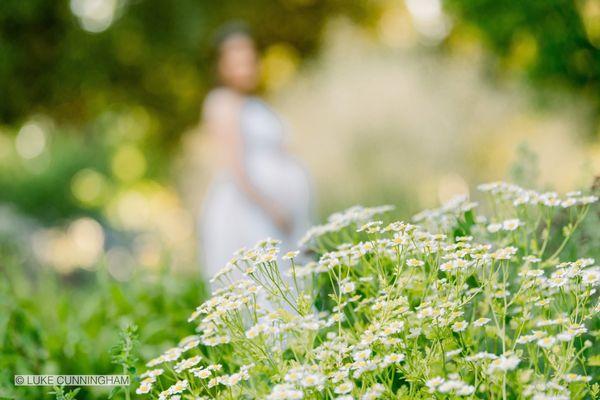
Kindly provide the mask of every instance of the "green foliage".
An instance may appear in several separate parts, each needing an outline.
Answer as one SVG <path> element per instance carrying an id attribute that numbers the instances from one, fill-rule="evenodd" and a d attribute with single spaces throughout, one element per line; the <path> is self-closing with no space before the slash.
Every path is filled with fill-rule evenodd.
<path id="1" fill-rule="evenodd" d="M 600 260 L 600 207 L 597 206 L 591 209 L 586 219 L 581 223 L 580 227 L 576 232 L 573 240 L 569 244 L 565 251 L 565 252 L 571 256 L 575 254 L 587 254 L 596 260 Z M 597 178 L 597 182 L 592 188 L 592 194 L 600 197 L 600 178 Z"/>
<path id="2" fill-rule="evenodd" d="M 598 28 L 597 2 L 582 0 L 517 1 L 503 0 L 445 0 L 446 9 L 453 15 L 456 26 L 453 33 L 455 37 L 469 35 L 474 31 L 481 40 L 497 57 L 497 71 L 515 70 L 522 73 L 539 88 L 565 86 L 576 90 L 584 94 L 594 102 L 597 116 L 600 111 L 600 35 Z"/>
<path id="3" fill-rule="evenodd" d="M 59 131 L 52 134 L 45 155 L 35 160 L 25 160 L 13 153 L 8 157 L 0 161 L 0 186 L 4 189 L 0 193 L 0 201 L 10 203 L 29 216 L 34 216 L 42 222 L 54 222 L 84 212 L 98 218 L 97 210 L 86 208 L 73 196 L 71 189 L 72 180 L 76 173 L 84 168 L 93 168 L 101 172 L 107 172 L 110 150 L 106 141 L 102 141 L 102 136 L 88 137 L 78 137 L 67 131 Z"/>
<path id="4" fill-rule="evenodd" d="M 112 359 L 112 363 L 121 366 L 123 373 L 130 376 L 130 380 L 136 373 L 136 368 L 135 366 L 138 359 L 134 353 L 138 343 L 138 328 L 134 325 L 129 325 L 120 332 L 120 342 L 111 349 Z M 130 397 L 130 390 L 131 389 L 119 386 L 114 388 L 108 398 L 112 398 L 117 394 L 121 392 L 125 392 L 126 399 Z"/>
<path id="5" fill-rule="evenodd" d="M 70 391 L 65 392 L 63 387 L 53 387 L 54 391 L 49 393 L 55 395 L 56 400 L 72 400 L 76 399 L 76 396 L 80 389 L 77 389 Z"/>
<path id="6" fill-rule="evenodd" d="M 137 358 L 134 353 L 138 340 L 138 328 L 134 325 L 129 325 L 120 332 L 120 342 L 111 349 L 112 359 L 112 363 L 121 366 L 126 373 L 135 374 L 136 370 L 135 365 Z"/>
<path id="7" fill-rule="evenodd" d="M 581 254 L 585 254 L 596 260 L 600 259 L 600 247 L 596 244 L 600 243 L 600 207 L 594 206 L 590 210 L 585 219 L 581 221 L 574 233 L 571 241 L 565 244 L 565 248 L 564 253 L 571 257 L 576 257 Z M 539 170 L 538 155 L 524 142 L 519 145 L 517 149 L 516 159 L 511 166 L 509 172 L 511 180 L 521 185 L 538 189 L 539 177 Z M 551 242 L 560 242 L 564 236 L 567 236 L 573 227 L 572 225 L 564 225 L 565 220 L 569 219 L 569 210 L 562 210 L 557 217 L 556 223 L 552 224 L 543 228 L 542 235 L 548 236 Z M 591 195 L 600 196 L 600 178 L 596 178 L 595 182 L 591 184 L 588 190 Z"/>
<path id="8" fill-rule="evenodd" d="M 171 335 L 163 327 L 185 325 L 189 308 L 195 306 L 204 296 L 204 288 L 199 280 L 177 275 L 168 270 L 150 274 L 140 271 L 127 283 L 114 282 L 101 267 L 95 272 L 83 272 L 66 278 L 48 270 L 35 270 L 35 275 L 30 275 L 22 265 L 3 254 L 0 263 L 0 398 L 43 398 L 48 389 L 41 387 L 13 387 L 14 374 L 134 374 L 138 354 L 146 357 L 173 345 Z M 82 387 L 78 395 L 81 399 L 105 399 L 109 394 L 110 388 L 96 387 Z M 137 347 L 134 325 L 143 328 L 140 338 L 144 344 Z M 188 329 L 177 329 L 183 335 Z"/>
<path id="9" fill-rule="evenodd" d="M 368 10 L 366 1 L 347 3 L 332 0 L 324 1 L 206 1 L 183 0 L 172 3 L 158 0 L 118 1 L 114 23 L 104 32 L 88 33 L 82 27 L 68 5 L 75 2 L 34 0 L 30 1 L 8 0 L 0 2 L 0 86 L 5 94 L 0 106 L 0 121 L 12 123 L 21 121 L 33 113 L 40 112 L 52 115 L 61 121 L 87 122 L 114 105 L 140 105 L 158 118 L 161 137 L 166 139 L 180 133 L 182 129 L 198 119 L 199 104 L 208 87 L 213 83 L 211 57 L 214 32 L 222 24 L 233 19 L 244 20 L 252 27 L 261 46 L 282 42 L 290 44 L 302 55 L 310 54 L 317 49 L 325 23 L 329 17 L 342 14 L 358 19 L 365 18 Z"/>

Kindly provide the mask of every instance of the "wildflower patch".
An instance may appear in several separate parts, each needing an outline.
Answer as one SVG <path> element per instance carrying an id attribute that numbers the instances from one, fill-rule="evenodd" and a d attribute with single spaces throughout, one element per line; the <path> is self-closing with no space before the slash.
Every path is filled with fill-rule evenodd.
<path id="1" fill-rule="evenodd" d="M 480 185 L 492 215 L 477 214 L 480 206 L 466 197 L 458 198 L 434 210 L 425 210 L 410 222 L 375 220 L 390 210 L 389 206 L 373 208 L 354 207 L 330 217 L 326 224 L 312 228 L 301 241 L 301 249 L 317 255 L 313 261 L 303 260 L 303 252 L 289 252 L 280 258 L 277 240 L 266 239 L 252 248 L 239 250 L 221 273 L 212 280 L 221 286 L 188 319 L 197 326 L 197 333 L 147 363 L 149 370 L 142 374 L 137 392 L 158 399 L 403 399 L 460 398 L 513 399 L 580 399 L 597 396 L 600 390 L 592 372 L 598 351 L 594 344 L 600 308 L 596 291 L 600 281 L 600 268 L 590 258 L 566 259 L 562 252 L 598 197 L 574 191 L 562 197 L 552 192 L 540 193 L 502 182 Z M 232 272 L 238 270 L 245 278 L 233 281 Z"/>

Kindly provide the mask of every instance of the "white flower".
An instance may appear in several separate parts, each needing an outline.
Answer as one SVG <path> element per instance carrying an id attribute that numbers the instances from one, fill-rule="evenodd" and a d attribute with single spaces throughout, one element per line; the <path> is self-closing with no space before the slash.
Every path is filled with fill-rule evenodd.
<path id="1" fill-rule="evenodd" d="M 444 379 L 441 377 L 435 377 L 426 381 L 426 385 L 430 390 L 431 393 L 433 393 L 437 387 L 444 383 Z"/>
<path id="2" fill-rule="evenodd" d="M 178 381 L 166 390 L 171 395 L 177 394 L 181 393 L 188 388 L 188 381 L 186 379 Z"/>
<path id="3" fill-rule="evenodd" d="M 518 248 L 511 246 L 508 247 L 499 249 L 491 255 L 493 259 L 500 260 L 510 260 L 516 253 Z"/>
<path id="4" fill-rule="evenodd" d="M 385 386 L 379 383 L 377 383 L 372 386 L 365 392 L 361 398 L 361 400 L 375 400 L 379 398 L 385 391 Z"/>
<path id="5" fill-rule="evenodd" d="M 517 367 L 521 360 L 515 355 L 501 355 L 490 363 L 487 370 L 488 374 L 491 374 L 497 371 L 501 371 L 504 372 L 508 371 L 513 370 Z"/>
<path id="6" fill-rule="evenodd" d="M 293 385 L 287 384 L 278 384 L 273 387 L 273 389 L 266 399 L 269 400 L 298 400 L 303 399 L 304 395 L 302 391 L 297 389 Z"/>
<path id="7" fill-rule="evenodd" d="M 486 325 L 491 320 L 488 318 L 480 318 L 476 320 L 473 323 L 474 326 L 479 327 Z"/>
<path id="8" fill-rule="evenodd" d="M 541 262 L 541 259 L 537 257 L 531 256 L 526 256 L 522 258 L 524 259 L 523 260 L 530 263 L 537 263 Z"/>
<path id="9" fill-rule="evenodd" d="M 455 356 L 461 353 L 462 351 L 462 349 L 458 348 L 460 349 L 457 349 L 449 351 L 446 352 L 445 355 L 447 359 L 451 359 Z"/>
<path id="10" fill-rule="evenodd" d="M 468 326 L 468 322 L 464 321 L 456 321 L 452 326 L 452 330 L 455 332 L 461 332 L 465 330 Z"/>
<path id="11" fill-rule="evenodd" d="M 513 231 L 517 229 L 522 223 L 519 219 L 511 219 L 503 221 L 502 225 L 502 229 L 508 231 Z"/>
<path id="12" fill-rule="evenodd" d="M 140 378 L 145 378 L 149 377 L 151 378 L 155 378 L 161 375 L 164 371 L 163 369 L 152 369 L 154 370 L 149 370 L 140 375 Z"/>
<path id="13" fill-rule="evenodd" d="M 401 362 L 405 359 L 405 355 L 403 354 L 396 353 L 392 353 L 385 356 L 383 361 L 384 365 L 389 365 L 396 364 Z"/>
<path id="14" fill-rule="evenodd" d="M 355 283 L 351 281 L 343 281 L 340 287 L 341 292 L 345 294 L 351 293 L 355 291 L 356 287 Z"/>
<path id="15" fill-rule="evenodd" d="M 409 335 L 407 335 L 407 338 L 411 339 L 416 338 L 421 335 L 423 329 L 416 327 L 409 329 Z"/>
<path id="16" fill-rule="evenodd" d="M 352 381 L 346 381 L 334 387 L 334 392 L 337 394 L 344 394 L 348 393 L 352 391 L 354 387 L 354 385 Z"/>
<path id="17" fill-rule="evenodd" d="M 283 261 L 284 260 L 287 260 L 292 259 L 298 256 L 301 253 L 298 251 L 290 251 L 288 252 L 282 256 Z"/>
<path id="18" fill-rule="evenodd" d="M 574 335 L 568 332 L 562 332 L 556 335 L 556 338 L 558 341 L 567 342 L 573 339 Z"/>
<path id="19" fill-rule="evenodd" d="M 489 224 L 487 227 L 488 232 L 493 233 L 495 233 L 501 230 L 502 228 L 502 224 L 496 223 L 491 223 L 493 224 Z"/>
<path id="20" fill-rule="evenodd" d="M 593 203 L 598 201 L 600 199 L 596 196 L 584 196 L 579 199 L 580 203 L 584 205 Z"/>
<path id="21" fill-rule="evenodd" d="M 192 374 L 200 379 L 205 379 L 209 378 L 212 374 L 212 372 L 210 369 L 204 368 L 196 368 L 198 369 L 193 369 L 189 371 L 193 373 Z"/>
<path id="22" fill-rule="evenodd" d="M 180 373 L 194 366 L 199 363 L 202 357 L 200 356 L 196 356 L 180 361 L 179 363 L 174 366 L 174 370 L 178 373 Z"/>
<path id="23" fill-rule="evenodd" d="M 186 337 L 179 342 L 178 347 L 180 347 L 182 351 L 186 351 L 196 347 L 200 344 L 200 339 L 198 336 L 194 335 Z"/>
<path id="24" fill-rule="evenodd" d="M 165 361 L 162 355 L 151 360 L 146 363 L 147 368 L 148 367 L 153 367 L 162 363 Z"/>
<path id="25" fill-rule="evenodd" d="M 136 394 L 145 394 L 149 393 L 152 389 L 152 383 L 150 382 L 142 382 L 138 388 L 136 390 Z"/>
<path id="26" fill-rule="evenodd" d="M 436 391 L 443 394 L 448 394 L 453 393 L 458 396 L 468 396 L 472 394 L 475 390 L 474 386 L 468 385 L 464 382 L 456 378 L 452 378 L 447 380 L 441 377 L 437 377 L 427 381 L 426 385 L 429 389 L 430 393 L 434 393 Z M 450 375 L 453 377 L 456 375 L 452 374 Z"/>
<path id="27" fill-rule="evenodd" d="M 233 373 L 235 374 L 228 375 L 224 375 L 217 378 L 218 382 L 225 386 L 230 387 L 237 385 L 243 378 L 244 380 L 244 374 L 240 373 Z"/>
<path id="28" fill-rule="evenodd" d="M 268 328 L 266 324 L 262 323 L 260 323 L 253 326 L 246 331 L 245 335 L 248 339 L 252 339 L 256 337 L 262 333 Z"/>
<path id="29" fill-rule="evenodd" d="M 566 199 L 561 202 L 561 207 L 566 208 L 571 207 L 577 204 L 577 202 L 578 202 L 576 198 L 570 198 Z"/>
<path id="30" fill-rule="evenodd" d="M 406 261 L 406 264 L 410 267 L 419 267 L 424 265 L 425 264 L 422 260 L 414 259 L 416 258 L 411 258 Z"/>
<path id="31" fill-rule="evenodd" d="M 493 360 L 498 358 L 499 357 L 494 354 L 485 352 L 480 352 L 471 356 L 465 357 L 465 360 L 470 361 L 477 361 L 489 359 L 487 360 Z"/>
<path id="32" fill-rule="evenodd" d="M 585 376 L 579 375 L 572 373 L 568 373 L 570 374 L 563 375 L 563 379 L 568 382 L 590 382 L 592 378 L 591 376 Z"/>
<path id="33" fill-rule="evenodd" d="M 312 373 L 304 376 L 301 381 L 301 385 L 304 387 L 312 387 L 319 386 L 319 387 L 323 385 L 325 381 L 325 377 L 321 374 Z"/>
<path id="34" fill-rule="evenodd" d="M 176 347 L 168 350 L 164 353 L 163 354 L 163 359 L 168 362 L 177 360 L 181 355 L 183 351 L 180 348 Z"/>
<path id="35" fill-rule="evenodd" d="M 550 336 L 551 337 L 548 337 L 542 338 L 537 341 L 537 345 L 543 348 L 549 348 L 553 346 L 556 342 L 556 340 L 555 338 Z"/>
<path id="36" fill-rule="evenodd" d="M 596 269 L 588 269 L 581 272 L 582 282 L 584 284 L 590 286 L 596 286 L 600 281 L 600 270 Z"/>
<path id="37" fill-rule="evenodd" d="M 470 396 L 475 391 L 475 387 L 471 385 L 463 385 L 455 391 L 455 394 L 459 396 Z"/>
<path id="38" fill-rule="evenodd" d="M 369 359 L 369 358 L 371 354 L 371 350 L 369 349 L 365 349 L 354 353 L 353 357 L 355 361 L 363 361 Z"/>

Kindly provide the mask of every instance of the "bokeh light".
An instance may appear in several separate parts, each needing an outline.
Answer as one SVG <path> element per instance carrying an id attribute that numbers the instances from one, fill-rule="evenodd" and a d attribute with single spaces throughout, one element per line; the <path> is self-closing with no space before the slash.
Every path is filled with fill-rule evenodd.
<path id="1" fill-rule="evenodd" d="M 92 169 L 87 168 L 78 172 L 73 178 L 71 182 L 71 189 L 74 196 L 82 203 L 91 206 L 98 206 L 103 202 L 107 189 L 107 180 L 102 174 Z"/>
<path id="2" fill-rule="evenodd" d="M 15 147 L 18 154 L 25 159 L 32 159 L 41 155 L 45 150 L 47 142 L 47 135 L 42 124 L 32 121 L 23 125 L 15 139 Z"/>
<path id="3" fill-rule="evenodd" d="M 83 266 L 92 266 L 98 259 L 103 251 L 104 241 L 104 233 L 100 224 L 93 219 L 85 217 L 76 220 L 69 225 L 67 233 L 75 246 L 78 258 L 78 262 Z"/>
<path id="4" fill-rule="evenodd" d="M 146 160 L 144 155 L 138 148 L 131 145 L 124 145 L 119 147 L 112 159 L 111 165 L 113 174 L 119 179 L 123 181 L 133 181 L 143 177 L 146 171 Z"/>
<path id="5" fill-rule="evenodd" d="M 378 29 L 379 36 L 382 42 L 391 47 L 396 48 L 401 48 L 411 46 L 416 40 L 416 33 L 413 28 L 410 16 L 401 2 L 394 2 L 392 6 L 385 9 L 382 14 L 379 22 Z"/>
<path id="6" fill-rule="evenodd" d="M 266 87 L 271 91 L 275 91 L 281 88 L 292 79 L 297 69 L 299 61 L 299 56 L 296 50 L 288 44 L 282 43 L 272 45 L 266 50 L 262 60 L 262 72 Z"/>
<path id="7" fill-rule="evenodd" d="M 109 28 L 113 21 L 118 4 L 118 0 L 71 0 L 70 4 L 71 10 L 79 19 L 82 28 L 93 33 L 99 33 Z"/>
<path id="8" fill-rule="evenodd" d="M 441 0 L 405 0 L 406 5 L 409 12 L 413 19 L 414 25 L 417 31 L 426 39 L 425 43 L 432 44 L 437 44 L 449 34 L 451 26 L 449 19 L 444 15 Z"/>
<path id="9" fill-rule="evenodd" d="M 96 221 L 88 217 L 84 217 L 72 221 L 65 229 L 57 228 L 41 229 L 35 232 L 32 237 L 32 245 L 33 253 L 42 264 L 51 266 L 61 273 L 68 273 L 77 267 L 90 268 L 95 267 L 104 249 L 105 236 L 102 226 Z"/>
<path id="10" fill-rule="evenodd" d="M 600 2 L 596 0 L 583 0 L 577 2 L 584 24 L 585 29 L 589 40 L 595 47 L 600 49 Z"/>

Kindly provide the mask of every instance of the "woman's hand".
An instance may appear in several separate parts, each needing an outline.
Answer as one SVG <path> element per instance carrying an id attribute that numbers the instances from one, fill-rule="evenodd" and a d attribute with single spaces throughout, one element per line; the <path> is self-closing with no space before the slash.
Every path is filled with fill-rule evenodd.
<path id="1" fill-rule="evenodd" d="M 267 213 L 279 231 L 288 236 L 291 232 L 293 227 L 293 223 L 290 215 L 281 208 L 274 204 L 270 204 L 266 209 Z"/>

